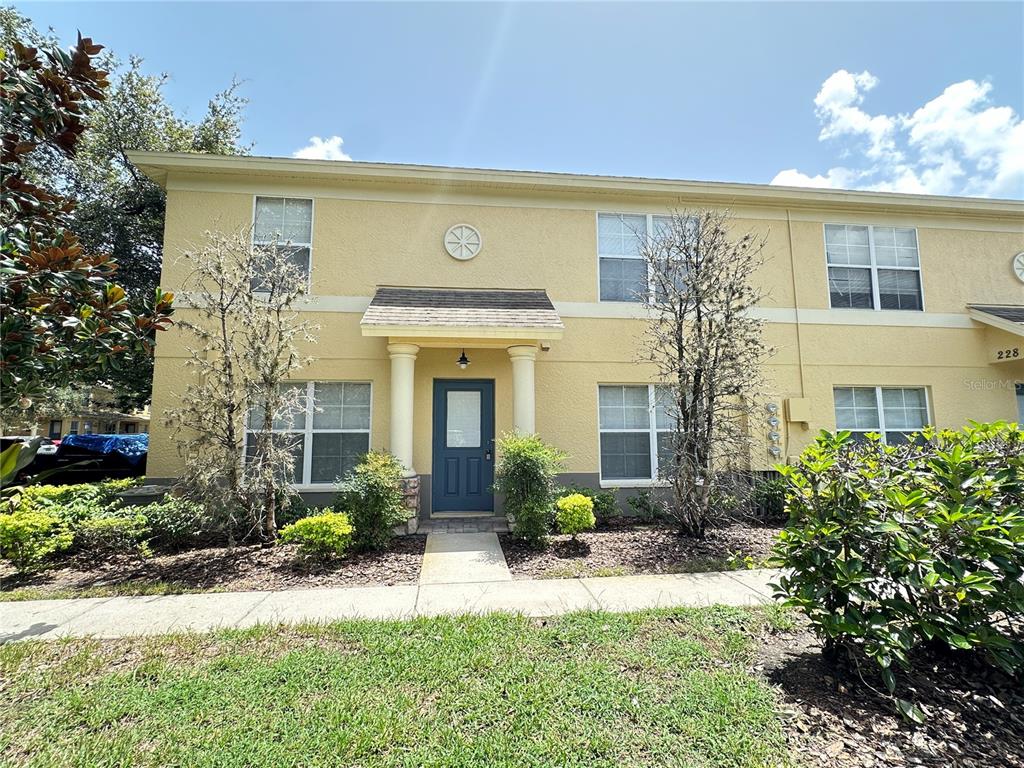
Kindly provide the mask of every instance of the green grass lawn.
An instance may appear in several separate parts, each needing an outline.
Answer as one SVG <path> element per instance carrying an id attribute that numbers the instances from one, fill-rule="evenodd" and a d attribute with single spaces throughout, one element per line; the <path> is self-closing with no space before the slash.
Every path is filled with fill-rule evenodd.
<path id="1" fill-rule="evenodd" d="M 13 643 L 0 648 L 0 764 L 102 766 L 487 766 L 770 766 L 790 764 L 772 690 L 748 670 L 757 634 L 788 626 L 789 616 L 777 609 L 737 609 L 718 607 L 623 614 L 581 613 L 543 620 L 503 615 L 255 629 L 113 641 L 81 640 Z"/>

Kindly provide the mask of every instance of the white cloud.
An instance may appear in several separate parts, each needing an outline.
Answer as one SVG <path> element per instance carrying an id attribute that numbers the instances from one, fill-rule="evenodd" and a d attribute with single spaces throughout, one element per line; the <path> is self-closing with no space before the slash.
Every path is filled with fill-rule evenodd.
<path id="1" fill-rule="evenodd" d="M 992 83 L 967 80 L 949 85 L 941 94 L 909 113 L 873 115 L 862 108 L 866 94 L 879 84 L 878 78 L 866 71 L 856 74 L 840 69 L 824 81 L 813 102 L 821 127 L 818 139 L 836 146 L 845 163 L 813 175 L 794 169 L 781 170 L 771 184 L 816 187 L 856 188 L 934 194 L 960 194 L 997 197 L 1024 197 L 1024 123 L 1011 107 L 991 104 Z"/>
<path id="2" fill-rule="evenodd" d="M 308 145 L 293 152 L 293 157 L 303 159 L 314 159 L 329 160 L 350 161 L 352 158 L 342 150 L 343 141 L 342 137 L 335 135 L 326 139 L 316 136 L 311 137 Z"/>

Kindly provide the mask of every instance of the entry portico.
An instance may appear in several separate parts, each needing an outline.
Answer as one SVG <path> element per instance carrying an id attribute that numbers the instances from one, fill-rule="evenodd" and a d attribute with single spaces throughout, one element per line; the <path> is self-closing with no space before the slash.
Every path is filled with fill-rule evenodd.
<path id="1" fill-rule="evenodd" d="M 416 468 L 414 460 L 417 359 L 423 349 L 452 349 L 451 366 L 430 382 L 431 390 L 452 379 L 481 382 L 482 387 L 447 387 L 444 399 L 430 398 L 433 409 L 431 451 L 434 499 L 446 498 L 453 509 L 469 509 L 475 481 L 466 482 L 466 470 L 486 462 L 479 477 L 492 477 L 494 455 L 489 436 L 494 434 L 494 381 L 477 378 L 484 370 L 464 374 L 475 352 L 483 350 L 506 350 L 511 371 L 511 394 L 512 414 L 511 425 L 514 432 L 535 433 L 535 364 L 541 345 L 561 338 L 565 327 L 544 290 L 434 288 L 379 286 L 360 323 L 363 336 L 386 337 L 391 366 L 389 429 L 389 447 L 411 478 L 423 473 L 424 467 Z M 437 454 L 448 448 L 465 453 L 479 448 L 479 455 L 460 463 L 457 456 L 444 454 L 445 462 L 439 466 Z M 468 363 L 458 366 L 458 356 L 466 355 Z M 450 491 L 446 496 L 438 490 L 444 486 Z M 486 444 L 475 444 L 482 436 Z M 491 418 L 491 424 L 479 422 Z"/>

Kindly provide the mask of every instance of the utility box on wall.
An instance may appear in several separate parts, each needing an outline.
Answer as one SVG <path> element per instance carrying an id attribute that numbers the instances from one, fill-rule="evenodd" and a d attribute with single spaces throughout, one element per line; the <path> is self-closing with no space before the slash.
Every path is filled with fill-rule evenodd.
<path id="1" fill-rule="evenodd" d="M 811 419 L 811 402 L 809 398 L 790 398 L 785 401 L 786 409 L 786 417 L 788 422 L 810 423 Z"/>

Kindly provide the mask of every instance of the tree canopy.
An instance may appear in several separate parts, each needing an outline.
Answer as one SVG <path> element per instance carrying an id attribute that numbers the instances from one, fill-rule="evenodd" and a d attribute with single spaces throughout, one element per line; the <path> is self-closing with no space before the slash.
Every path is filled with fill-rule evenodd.
<path id="1" fill-rule="evenodd" d="M 86 127 L 85 120 L 90 105 L 103 101 L 109 84 L 106 71 L 97 67 L 95 59 L 103 47 L 80 35 L 76 46 L 67 51 L 46 43 L 40 49 L 12 39 L 0 59 L 0 114 L 3 128 L 0 170 L 2 178 L 0 245 L 0 408 L 9 409 L 16 403 L 27 406 L 32 397 L 82 376 L 96 376 L 117 368 L 128 354 L 150 355 L 154 333 L 168 325 L 173 296 L 156 289 L 132 307 L 123 288 L 112 281 L 118 267 L 108 254 L 88 251 L 71 229 L 76 203 L 31 170 L 35 159 L 43 156 L 73 158 Z"/>
<path id="2" fill-rule="evenodd" d="M 241 139 L 242 113 L 247 101 L 239 95 L 239 82 L 233 82 L 210 99 L 205 113 L 193 121 L 179 114 L 169 103 L 163 90 L 171 77 L 167 74 L 146 74 L 141 58 L 132 56 L 124 63 L 107 51 L 95 54 L 98 67 L 107 73 L 103 99 L 88 99 L 80 105 L 82 130 L 72 154 L 41 147 L 23 160 L 23 176 L 76 202 L 68 222 L 85 254 L 106 254 L 117 266 L 116 281 L 125 291 L 128 306 L 140 312 L 157 288 L 160 272 L 166 197 L 162 189 L 132 165 L 127 152 L 139 150 L 228 154 L 245 154 L 250 148 Z M 104 383 L 114 386 L 120 408 L 138 407 L 150 401 L 153 359 L 145 349 L 129 349 L 97 378 L 96 370 L 83 371 L 82 384 Z M 57 40 L 36 30 L 28 19 L 10 8 L 0 10 L 0 33 L 4 49 L 11 49 L 15 41 L 38 48 L 57 48 Z"/>

